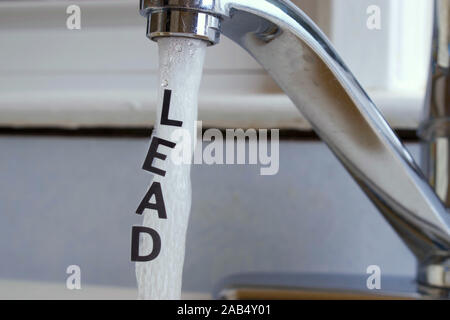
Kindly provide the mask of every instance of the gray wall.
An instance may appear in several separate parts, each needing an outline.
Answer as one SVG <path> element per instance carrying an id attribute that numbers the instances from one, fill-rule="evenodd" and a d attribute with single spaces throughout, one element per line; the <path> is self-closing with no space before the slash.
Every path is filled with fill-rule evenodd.
<path id="1" fill-rule="evenodd" d="M 378 264 L 384 274 L 413 275 L 415 267 L 414 258 L 325 146 L 321 142 L 285 141 L 280 144 L 280 170 L 277 176 L 259 176 L 259 167 L 238 165 L 226 166 L 194 166 L 192 174 L 193 192 L 192 216 L 188 232 L 184 280 L 184 290 L 208 292 L 222 277 L 234 273 L 252 271 L 284 271 L 363 274 L 369 264 Z M 141 217 L 133 214 L 147 187 L 150 177 L 148 173 L 140 169 L 148 148 L 148 139 L 137 138 L 31 137 L 0 136 L 0 279 L 24 279 L 65 282 L 67 265 L 74 264 L 81 265 L 84 283 L 135 287 L 134 264 L 130 262 L 130 239 L 131 225 L 141 223 Z M 414 155 L 418 155 L 418 145 L 408 145 Z"/>

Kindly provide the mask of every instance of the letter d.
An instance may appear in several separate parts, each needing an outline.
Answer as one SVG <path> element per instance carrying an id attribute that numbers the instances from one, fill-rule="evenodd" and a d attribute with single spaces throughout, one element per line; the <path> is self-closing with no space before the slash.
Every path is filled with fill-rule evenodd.
<path id="1" fill-rule="evenodd" d="M 132 226 L 132 236 L 131 257 L 131 261 L 137 261 L 142 262 L 154 260 L 159 254 L 161 249 L 161 239 L 159 235 L 156 230 L 149 228 L 141 226 Z M 146 233 L 152 237 L 153 243 L 153 248 L 149 255 L 143 256 L 139 255 L 139 243 L 141 233 Z"/>

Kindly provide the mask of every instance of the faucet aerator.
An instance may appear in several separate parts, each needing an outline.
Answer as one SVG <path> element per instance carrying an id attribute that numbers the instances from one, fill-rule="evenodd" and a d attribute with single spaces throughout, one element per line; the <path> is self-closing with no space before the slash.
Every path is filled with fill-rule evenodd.
<path id="1" fill-rule="evenodd" d="M 197 39 L 207 41 L 209 46 L 213 45 L 218 43 L 220 38 L 220 19 L 212 14 L 192 10 L 165 8 L 163 9 L 159 8 L 151 11 L 147 11 L 147 37 L 154 41 L 161 37 L 183 37 Z"/>

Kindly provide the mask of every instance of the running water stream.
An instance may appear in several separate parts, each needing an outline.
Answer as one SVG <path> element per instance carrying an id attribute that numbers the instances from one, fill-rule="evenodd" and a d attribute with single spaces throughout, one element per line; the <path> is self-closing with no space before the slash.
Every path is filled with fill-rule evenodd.
<path id="1" fill-rule="evenodd" d="M 143 226 L 157 230 L 161 238 L 161 250 L 159 255 L 156 259 L 146 262 L 136 262 L 136 273 L 138 285 L 138 299 L 180 299 L 181 295 L 182 277 L 184 258 L 186 233 L 191 205 L 190 165 L 185 163 L 181 164 L 174 160 L 175 153 L 173 149 L 161 145 L 157 151 L 167 155 L 166 160 L 154 159 L 153 165 L 165 171 L 165 176 L 153 175 L 152 182 L 160 182 L 163 195 L 167 218 L 161 220 L 155 210 L 144 210 Z M 195 147 L 198 100 L 198 95 L 207 43 L 200 40 L 184 38 L 167 37 L 158 39 L 159 55 L 160 85 L 158 89 L 157 114 L 155 127 L 152 136 L 178 143 L 175 149 L 186 148 L 190 150 L 182 150 L 192 156 Z M 167 118 L 182 122 L 182 128 L 189 136 L 192 143 L 182 144 L 174 139 L 175 130 L 180 130 L 180 127 L 161 124 L 164 95 L 166 90 L 171 90 L 170 111 Z M 151 237 L 140 237 L 140 252 L 152 252 L 153 243 Z"/>

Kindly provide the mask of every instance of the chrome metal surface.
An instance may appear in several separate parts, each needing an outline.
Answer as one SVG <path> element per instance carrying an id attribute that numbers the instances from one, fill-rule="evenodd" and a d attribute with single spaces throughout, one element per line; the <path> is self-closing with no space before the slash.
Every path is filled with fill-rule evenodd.
<path id="1" fill-rule="evenodd" d="M 170 9 L 180 9 L 201 12 L 213 13 L 214 14 L 218 12 L 218 5 L 220 5 L 219 1 L 211 0 L 140 0 L 140 13 L 144 16 L 148 16 L 149 13 L 154 11 Z"/>
<path id="2" fill-rule="evenodd" d="M 326 37 L 312 21 L 298 8 L 287 0 L 196 0 L 186 1 L 176 0 L 156 1 L 141 1 L 141 14 L 147 15 L 164 7 L 207 12 L 221 19 L 220 31 L 250 53 L 270 74 L 308 120 L 316 132 L 334 153 L 359 185 L 416 256 L 422 266 L 437 256 L 447 255 L 450 251 L 450 216 L 439 198 L 430 186 L 419 168 L 371 100 L 336 52 Z M 450 288 L 450 282 L 445 282 L 442 286 Z"/>
<path id="3" fill-rule="evenodd" d="M 450 283 L 450 258 L 447 252 L 443 252 L 441 256 L 436 255 L 429 259 L 429 261 L 422 262 L 419 266 L 418 279 L 420 283 L 427 284 L 433 287 L 448 288 L 448 283 Z M 447 294 L 450 299 L 450 293 L 447 293 Z"/>
<path id="4" fill-rule="evenodd" d="M 220 24 L 220 20 L 214 16 L 206 13 L 172 9 L 153 12 L 148 16 L 147 35 L 150 39 L 155 40 L 159 37 L 175 36 L 199 39 L 207 41 L 211 45 L 218 43 L 220 36 L 219 28 Z"/>
<path id="5" fill-rule="evenodd" d="M 213 293 L 213 298 L 218 299 L 243 299 L 248 300 L 271 299 L 324 299 L 328 300 L 333 299 L 391 299 L 418 299 L 427 298 L 428 294 L 423 293 L 413 278 L 386 276 L 382 277 L 380 289 L 372 290 L 367 287 L 367 275 L 324 274 L 304 273 L 259 273 L 253 272 L 251 273 L 233 274 L 226 277 L 216 284 Z"/>
<path id="6" fill-rule="evenodd" d="M 424 119 L 418 133 L 423 140 L 422 147 L 422 166 L 429 183 L 448 209 L 450 205 L 450 190 L 449 186 L 450 172 L 450 81 L 449 77 L 450 69 L 450 0 L 435 0 L 435 15 L 430 72 L 427 94 L 427 101 Z M 448 250 L 431 256 L 424 261 L 419 261 L 419 281 L 436 287 L 450 287 L 450 255 Z"/>
<path id="7" fill-rule="evenodd" d="M 448 209 L 450 206 L 450 190 L 449 186 L 450 170 L 450 78 L 450 0 L 435 0 L 435 22 L 432 49 L 433 48 L 431 65 L 430 70 L 430 79 L 428 89 L 428 99 L 426 107 L 424 120 L 420 129 L 419 133 L 424 141 L 422 153 L 423 157 L 423 169 L 430 183 Z"/>

